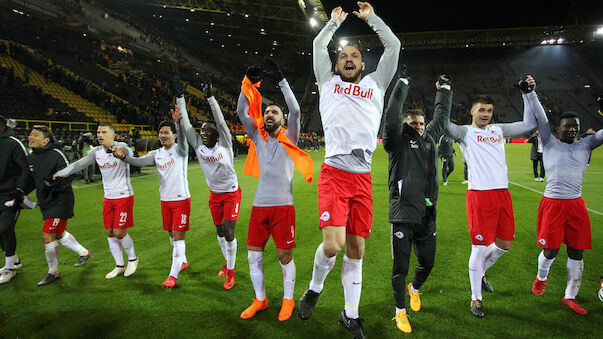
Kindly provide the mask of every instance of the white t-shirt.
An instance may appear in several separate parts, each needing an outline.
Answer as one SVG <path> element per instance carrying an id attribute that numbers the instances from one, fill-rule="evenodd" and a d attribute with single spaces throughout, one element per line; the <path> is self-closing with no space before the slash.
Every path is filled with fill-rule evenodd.
<path id="1" fill-rule="evenodd" d="M 468 189 L 473 190 L 482 190 L 501 189 L 508 188 L 508 182 L 505 149 L 505 140 L 502 129 L 495 125 L 489 125 L 484 129 L 467 126 L 467 131 L 463 139 L 459 144 L 468 166 L 469 176 L 468 175 L 469 182 Z"/>

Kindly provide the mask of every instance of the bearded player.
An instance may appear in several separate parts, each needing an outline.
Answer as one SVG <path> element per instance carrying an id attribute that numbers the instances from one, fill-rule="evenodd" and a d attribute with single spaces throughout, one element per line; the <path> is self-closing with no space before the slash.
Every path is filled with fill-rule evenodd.
<path id="1" fill-rule="evenodd" d="M 368 24 L 377 34 L 384 46 L 384 51 L 375 71 L 363 77 L 365 66 L 362 52 L 357 46 L 347 45 L 338 53 L 334 73 L 328 51 L 328 45 L 335 32 L 349 15 L 339 7 L 332 10 L 330 20 L 313 41 L 313 65 L 320 92 L 320 102 L 319 107 L 325 135 L 325 160 L 322 166 L 318 184 L 319 224 L 324 240 L 316 250 L 312 277 L 309 286 L 300 299 L 299 308 L 300 318 L 305 320 L 311 316 L 328 274 L 335 264 L 337 254 L 345 247 L 341 277 L 344 288 L 345 307 L 339 317 L 339 323 L 358 337 L 364 337 L 358 310 L 362 286 L 362 259 L 364 255 L 365 239 L 369 237 L 372 224 L 372 185 L 370 176 L 372 155 L 376 148 L 377 136 L 383 111 L 385 92 L 395 74 L 400 50 L 400 42 L 388 26 L 377 16 L 369 3 L 358 1 L 359 10 L 352 13 Z"/>

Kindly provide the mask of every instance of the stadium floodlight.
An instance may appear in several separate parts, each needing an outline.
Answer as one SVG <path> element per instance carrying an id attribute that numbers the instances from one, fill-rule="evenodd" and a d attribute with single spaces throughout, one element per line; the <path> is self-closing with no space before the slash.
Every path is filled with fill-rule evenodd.
<path id="1" fill-rule="evenodd" d="M 543 40 L 541 43 L 541 45 L 543 45 L 547 44 L 547 40 Z"/>
<path id="2" fill-rule="evenodd" d="M 557 41 L 554 39 L 549 39 L 548 42 L 549 44 L 553 44 Z"/>
<path id="3" fill-rule="evenodd" d="M 565 42 L 565 39 L 564 38 L 560 38 L 556 40 L 557 44 L 561 44 Z"/>
<path id="4" fill-rule="evenodd" d="M 595 35 L 598 35 L 603 36 L 603 27 L 598 28 L 595 32 Z"/>
<path id="5" fill-rule="evenodd" d="M 309 20 L 309 22 L 311 26 L 312 27 L 316 27 L 318 25 L 318 21 L 313 17 L 312 16 Z"/>
<path id="6" fill-rule="evenodd" d="M 341 40 L 340 38 L 340 43 L 339 43 L 341 47 L 345 47 L 348 43 L 348 40 L 344 38 L 342 38 Z"/>

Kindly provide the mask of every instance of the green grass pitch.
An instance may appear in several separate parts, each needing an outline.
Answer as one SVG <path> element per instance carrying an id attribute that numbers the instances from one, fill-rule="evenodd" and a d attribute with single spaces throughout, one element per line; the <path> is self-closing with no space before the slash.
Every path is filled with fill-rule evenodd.
<path id="1" fill-rule="evenodd" d="M 240 174 L 245 159 L 242 155 L 235 162 L 243 197 L 241 211 L 236 231 L 238 249 L 235 287 L 229 291 L 222 289 L 223 279 L 216 276 L 224 261 L 219 248 L 207 204 L 208 191 L 202 171 L 196 161 L 189 165 L 189 180 L 192 197 L 191 228 L 187 235 L 187 255 L 191 268 L 180 275 L 177 288 L 168 291 L 159 285 L 167 278 L 171 262 L 171 248 L 166 231 L 162 231 L 157 176 L 155 168 L 148 168 L 132 179 L 135 193 L 134 226 L 130 231 L 141 264 L 133 277 L 107 280 L 103 276 L 114 267 L 102 223 L 102 184 L 85 185 L 80 179 L 74 182 L 76 199 L 75 217 L 68 222 L 68 230 L 93 253 L 93 258 L 83 267 L 73 268 L 78 255 L 62 247 L 59 261 L 62 279 L 55 284 L 40 288 L 35 285 L 47 271 L 41 235 L 42 218 L 39 210 L 23 211 L 17 223 L 18 253 L 24 265 L 10 283 L 0 286 L 0 337 L 14 338 L 43 337 L 148 337 L 183 338 L 206 337 L 304 338 L 345 337 L 351 336 L 337 324 L 337 316 L 343 308 L 343 292 L 340 280 L 341 254 L 327 280 L 313 316 L 302 322 L 295 311 L 290 321 L 277 321 L 283 291 L 281 271 L 272 239 L 267 245 L 264 260 L 267 296 L 271 306 L 248 321 L 238 317 L 251 302 L 254 295 L 248 272 L 245 238 L 257 180 Z M 589 312 L 588 316 L 576 315 L 560 302 L 567 282 L 565 246 L 551 268 L 545 296 L 535 297 L 530 288 L 537 272 L 536 215 L 544 184 L 533 180 L 529 144 L 507 144 L 507 159 L 516 226 L 516 239 L 510 252 L 506 254 L 487 272 L 496 292 L 484 295 L 485 318 L 477 319 L 469 311 L 470 290 L 467 268 L 470 246 L 465 210 L 465 185 L 461 184 L 463 172 L 461 157 L 456 158 L 456 168 L 450 179 L 452 185 L 440 188 L 438 211 L 438 246 L 435 266 L 430 277 L 421 290 L 423 307 L 420 312 L 409 312 L 414 337 L 530 337 L 598 337 L 603 329 L 603 305 L 596 296 L 603 267 L 602 254 L 603 226 L 603 151 L 595 150 L 584 181 L 583 196 L 590 210 L 594 250 L 585 251 L 585 269 L 578 300 Z M 387 155 L 380 146 L 374 155 L 372 175 L 373 181 L 374 215 L 372 234 L 366 245 L 360 313 L 365 320 L 365 332 L 371 338 L 391 338 L 403 336 L 393 323 L 394 309 L 391 281 L 390 227 L 388 220 Z M 297 171 L 293 184 L 297 222 L 295 258 L 297 269 L 296 302 L 309 283 L 315 250 L 322 238 L 317 226 L 317 184 L 308 185 Z M 325 154 L 312 152 L 317 177 Z M 412 256 L 410 277 L 417 259 Z"/>

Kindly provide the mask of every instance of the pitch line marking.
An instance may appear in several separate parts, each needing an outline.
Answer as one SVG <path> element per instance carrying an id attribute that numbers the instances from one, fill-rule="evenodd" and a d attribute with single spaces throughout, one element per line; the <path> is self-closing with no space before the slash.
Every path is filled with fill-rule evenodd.
<path id="1" fill-rule="evenodd" d="M 540 191 L 524 185 L 511 181 L 509 181 L 509 183 L 534 192 L 537 193 L 544 195 L 544 192 Z M 594 213 L 598 215 L 603 216 L 603 213 L 589 208 L 587 208 L 588 211 L 592 213 Z"/>

